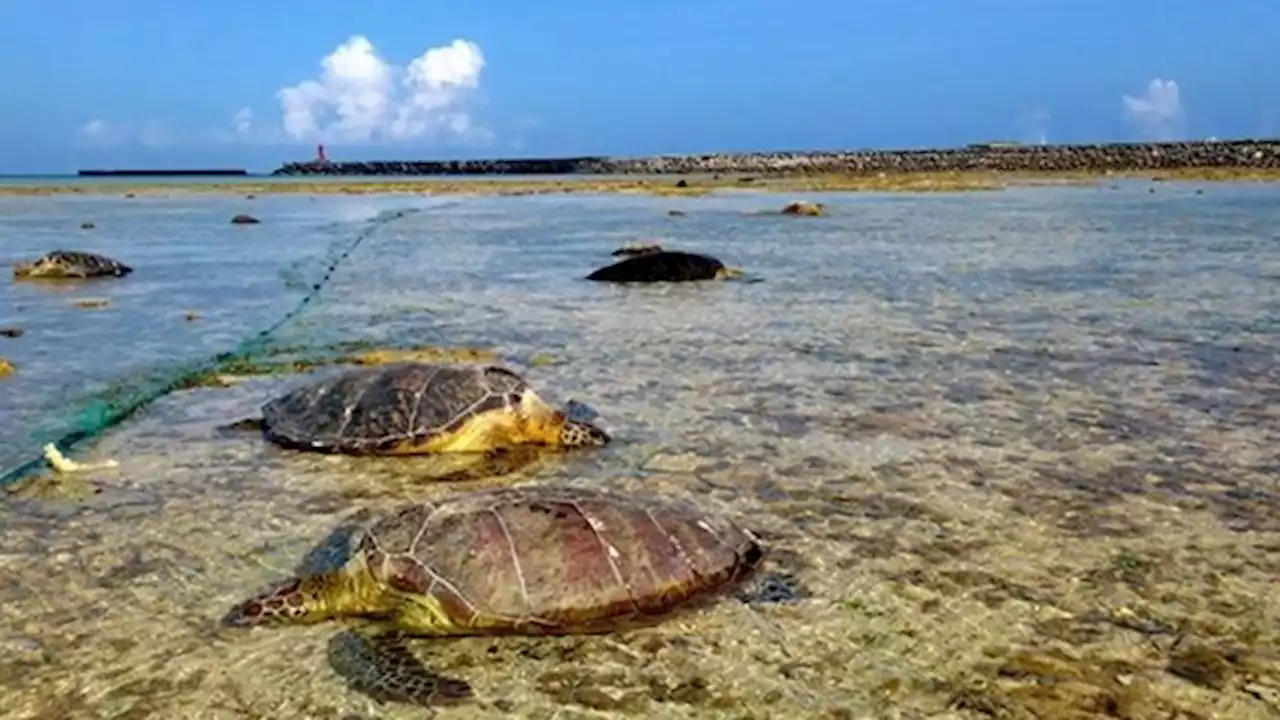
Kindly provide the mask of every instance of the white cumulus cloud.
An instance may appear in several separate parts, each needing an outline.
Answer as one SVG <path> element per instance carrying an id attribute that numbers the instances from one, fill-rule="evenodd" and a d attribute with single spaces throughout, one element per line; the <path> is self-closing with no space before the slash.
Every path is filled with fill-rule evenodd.
<path id="1" fill-rule="evenodd" d="M 1182 133 L 1182 124 L 1185 112 L 1180 95 L 1180 90 L 1176 81 L 1155 78 L 1148 84 L 1145 94 L 1138 96 L 1123 95 L 1121 101 L 1124 118 L 1138 130 L 1144 139 L 1156 141 L 1174 140 Z"/>
<path id="2" fill-rule="evenodd" d="M 366 37 L 355 34 L 322 59 L 320 76 L 280 90 L 277 95 L 281 105 L 283 129 L 294 140 L 362 142 L 380 140 L 411 140 L 451 135 L 469 137 L 485 136 L 486 132 L 476 127 L 468 111 L 468 101 L 479 87 L 485 60 L 479 45 L 460 38 L 447 45 L 429 49 L 402 68 L 387 62 Z"/>

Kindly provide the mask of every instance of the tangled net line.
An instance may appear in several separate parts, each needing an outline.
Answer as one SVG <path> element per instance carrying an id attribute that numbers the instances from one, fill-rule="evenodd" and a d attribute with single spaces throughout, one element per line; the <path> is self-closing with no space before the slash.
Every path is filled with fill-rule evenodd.
<path id="1" fill-rule="evenodd" d="M 78 444 L 98 436 L 132 416 L 150 404 L 170 393 L 188 387 L 193 380 L 266 351 L 275 335 L 310 308 L 339 268 L 364 241 L 386 226 L 419 211 L 415 207 L 381 213 L 368 221 L 368 225 L 335 254 L 330 253 L 331 260 L 322 275 L 294 307 L 276 322 L 254 334 L 231 349 L 212 357 L 154 373 L 150 382 L 122 382 L 90 399 L 76 415 L 69 429 L 54 441 L 43 446 L 42 453 L 4 472 L 0 477 L 0 488 L 5 487 L 44 467 L 46 462 L 72 464 L 61 456 Z"/>

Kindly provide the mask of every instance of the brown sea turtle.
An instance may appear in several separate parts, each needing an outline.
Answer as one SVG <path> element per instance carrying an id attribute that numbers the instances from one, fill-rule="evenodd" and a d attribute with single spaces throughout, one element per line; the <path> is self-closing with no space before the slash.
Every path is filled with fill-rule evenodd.
<path id="1" fill-rule="evenodd" d="M 612 256 L 618 257 L 622 256 L 631 257 L 647 254 L 662 252 L 663 248 L 659 243 L 651 242 L 625 245 L 613 251 Z"/>
<path id="2" fill-rule="evenodd" d="M 626 283 L 680 282 L 737 278 L 743 275 L 743 270 L 726 267 L 721 261 L 708 255 L 666 250 L 657 250 L 633 256 L 593 272 L 585 278 L 592 281 Z"/>
<path id="3" fill-rule="evenodd" d="M 798 201 L 792 201 L 782 208 L 781 214 L 797 216 L 816 217 L 824 215 L 827 207 L 821 203 L 816 203 L 800 200 Z"/>
<path id="4" fill-rule="evenodd" d="M 473 695 L 467 682 L 433 674 L 401 642 L 407 638 L 510 634 L 533 635 L 597 634 L 654 624 L 677 610 L 700 605 L 753 577 L 765 554 L 758 537 L 732 520 L 679 501 L 645 499 L 601 490 L 561 486 L 529 486 L 448 495 L 442 500 L 404 505 L 337 543 L 346 560 L 335 569 L 301 570 L 297 576 L 236 605 L 221 619 L 224 626 L 239 627 L 319 623 L 328 620 L 356 621 L 354 637 L 364 649 L 361 667 L 342 673 L 358 689 L 380 699 L 431 705 L 453 702 Z"/>
<path id="5" fill-rule="evenodd" d="M 108 257 L 90 252 L 62 250 L 54 250 L 32 261 L 21 261 L 13 265 L 13 278 L 33 280 L 42 279 L 57 280 L 70 279 L 85 279 L 107 277 L 122 277 L 133 272 L 132 268 Z"/>
<path id="6" fill-rule="evenodd" d="M 411 455 L 445 453 L 484 453 L 527 445 L 567 448 L 606 445 L 611 439 L 608 433 L 589 422 L 572 418 L 565 412 L 553 408 L 533 390 L 522 376 L 501 366 L 489 364 L 453 364 L 422 362 L 397 362 L 383 365 L 360 367 L 302 385 L 263 405 L 261 418 L 242 421 L 232 427 L 260 429 L 269 441 L 291 449 L 358 455 Z"/>

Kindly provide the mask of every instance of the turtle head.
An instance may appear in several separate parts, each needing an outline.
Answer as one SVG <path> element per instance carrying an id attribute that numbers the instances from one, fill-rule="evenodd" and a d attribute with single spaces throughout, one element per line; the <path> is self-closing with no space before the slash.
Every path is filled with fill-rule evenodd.
<path id="1" fill-rule="evenodd" d="M 588 407 L 571 402 L 562 409 L 556 409 L 533 390 L 525 387 L 520 403 L 521 430 L 519 434 L 528 442 L 550 446 L 568 448 L 602 446 L 610 442 L 612 436 L 579 414 Z"/>
<path id="2" fill-rule="evenodd" d="M 361 565 L 354 572 L 346 568 L 291 579 L 235 605 L 221 618 L 221 625 L 227 627 L 241 627 L 313 624 L 336 618 L 374 615 L 382 611 L 383 599 L 380 586 L 371 577 L 367 569 Z"/>
<path id="3" fill-rule="evenodd" d="M 722 267 L 716 271 L 715 279 L 719 280 L 740 278 L 744 275 L 745 271 L 739 268 Z"/>
<path id="4" fill-rule="evenodd" d="M 566 418 L 559 432 L 559 444 L 563 447 L 569 448 L 586 447 L 597 447 L 606 445 L 611 441 L 611 437 L 607 432 L 588 422 Z"/>
<path id="5" fill-rule="evenodd" d="M 13 264 L 13 273 L 14 277 L 24 277 L 29 275 L 35 266 L 35 262 L 31 261 L 19 261 Z"/>

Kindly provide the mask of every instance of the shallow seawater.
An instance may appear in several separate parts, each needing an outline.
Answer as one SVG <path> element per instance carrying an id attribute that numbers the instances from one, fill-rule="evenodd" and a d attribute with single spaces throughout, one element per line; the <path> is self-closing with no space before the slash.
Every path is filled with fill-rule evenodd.
<path id="1" fill-rule="evenodd" d="M 768 538 L 773 569 L 794 575 L 806 596 L 792 603 L 748 606 L 731 599 L 651 628 L 595 638 L 424 640 L 413 647 L 434 670 L 469 680 L 478 697 L 438 716 L 555 718 L 992 717 L 1273 717 L 1279 712 L 1280 468 L 1280 189 L 1260 186 L 1123 183 L 1115 188 L 1035 188 L 958 195 L 806 195 L 831 207 L 827 218 L 756 215 L 791 198 L 745 192 L 684 199 L 637 196 L 425 197 L 55 197 L 0 200 L 0 259 L 8 261 L 63 245 L 106 252 L 138 268 L 128 279 L 57 290 L 0 283 L 0 322 L 28 332 L 0 344 L 19 372 L 0 382 L 0 460 L 28 458 L 42 427 L 56 427 L 87 393 L 168 361 L 195 360 L 229 348 L 292 310 L 343 247 L 373 230 L 337 267 L 314 304 L 279 329 L 279 342 L 317 346 L 338 341 L 495 347 L 548 397 L 590 403 L 616 437 L 608 449 L 548 459 L 513 476 L 463 485 L 425 482 L 421 461 L 302 456 L 219 430 L 298 378 L 279 377 L 169 394 L 74 453 L 79 460 L 117 459 L 119 467 L 64 479 L 98 490 L 83 499 L 10 498 L 0 513 L 0 716 L 19 718 L 423 717 L 423 709 L 378 703 L 346 686 L 339 671 L 345 646 L 337 625 L 232 633 L 212 626 L 230 604 L 286 574 L 330 528 L 358 511 L 489 484 L 564 482 L 685 498 L 740 517 Z M 619 245 L 642 240 L 713 253 L 762 281 L 622 289 L 580 281 Z M 235 212 L 259 215 L 261 226 L 229 226 Z M 73 307 L 79 297 L 110 298 L 102 310 Z"/>

